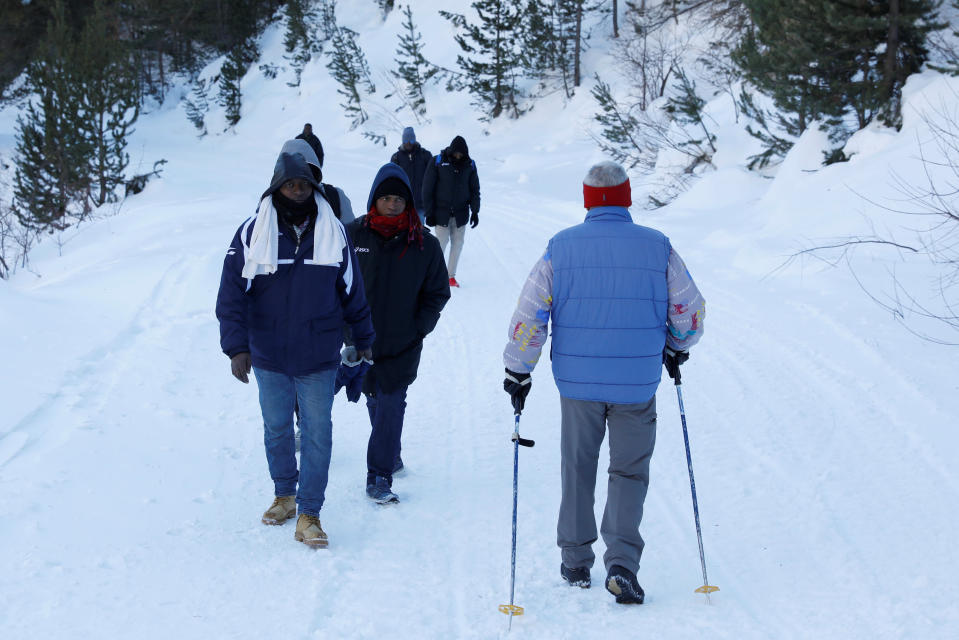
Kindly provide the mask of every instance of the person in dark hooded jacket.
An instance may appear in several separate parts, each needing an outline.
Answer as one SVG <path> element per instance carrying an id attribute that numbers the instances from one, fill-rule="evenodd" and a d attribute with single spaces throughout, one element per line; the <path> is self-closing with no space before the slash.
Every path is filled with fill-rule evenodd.
<path id="1" fill-rule="evenodd" d="M 433 156 L 430 151 L 422 147 L 416 139 L 414 129 L 410 127 L 405 127 L 402 133 L 402 144 L 391 158 L 391 162 L 399 165 L 408 175 L 416 209 L 420 217 L 421 223 L 425 221 L 425 211 L 422 194 L 422 187 L 425 174 L 429 166 L 433 161 Z"/>
<path id="2" fill-rule="evenodd" d="M 438 240 L 421 226 L 415 208 L 407 174 L 396 164 L 388 163 L 379 170 L 371 188 L 366 214 L 346 227 L 354 245 L 377 333 L 373 345 L 373 365 L 365 376 L 363 386 L 372 428 L 367 455 L 367 496 L 379 503 L 398 502 L 398 497 L 392 491 L 393 474 L 402 467 L 400 452 L 407 390 L 416 377 L 425 336 L 433 330 L 450 295 L 447 273 Z"/>
<path id="3" fill-rule="evenodd" d="M 320 524 L 319 513 L 324 503 L 332 445 L 331 414 L 335 376 L 341 359 L 342 327 L 349 324 L 356 349 L 364 357 L 371 358 L 374 332 L 362 278 L 348 235 L 320 193 L 319 186 L 301 154 L 280 153 L 270 187 L 263 193 L 256 215 L 244 222 L 236 233 L 225 257 L 216 305 L 222 351 L 231 359 L 232 374 L 246 384 L 252 366 L 258 384 L 267 460 L 276 498 L 261 518 L 264 524 L 279 525 L 299 513 L 294 538 L 314 548 L 325 548 L 329 541 Z M 293 405 L 299 404 L 302 445 L 299 470 L 294 452 Z"/>
<path id="4" fill-rule="evenodd" d="M 456 136 L 448 147 L 441 152 L 428 167 L 423 182 L 423 196 L 426 224 L 433 227 L 444 253 L 447 243 L 451 242 L 447 264 L 450 286 L 460 287 L 456 278 L 457 266 L 465 239 L 465 228 L 468 221 L 473 229 L 479 224 L 480 188 L 475 162 L 470 158 L 467 144 L 461 136 Z"/>

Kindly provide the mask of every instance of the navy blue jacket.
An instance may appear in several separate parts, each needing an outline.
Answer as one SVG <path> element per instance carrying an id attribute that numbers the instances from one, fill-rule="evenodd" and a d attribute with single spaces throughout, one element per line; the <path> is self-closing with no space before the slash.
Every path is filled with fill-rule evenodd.
<path id="1" fill-rule="evenodd" d="M 336 266 L 306 264 L 313 254 L 313 221 L 308 227 L 298 243 L 295 231 L 280 219 L 279 227 L 277 272 L 267 275 L 259 275 L 250 280 L 241 277 L 245 253 L 251 239 L 255 217 L 250 217 L 237 231 L 224 260 L 215 313 L 220 323 L 221 349 L 230 358 L 240 353 L 249 352 L 255 367 L 295 376 L 303 375 L 337 367 L 340 361 L 343 324 L 350 324 L 354 342 L 359 350 L 369 348 L 373 344 L 374 332 L 362 278 L 348 234 L 341 262 Z"/>
<path id="2" fill-rule="evenodd" d="M 417 144 L 408 152 L 401 147 L 391 156 L 391 161 L 403 168 L 409 178 L 415 206 L 418 212 L 424 212 L 422 187 L 425 174 L 429 165 L 433 160 L 432 153 Z"/>
<path id="3" fill-rule="evenodd" d="M 480 208 L 480 186 L 475 162 L 468 157 L 460 164 L 452 162 L 448 147 L 429 164 L 423 182 L 424 216 L 434 216 L 438 226 L 448 226 L 450 218 L 454 218 L 458 227 L 464 227 L 469 220 L 470 212 L 478 213 Z"/>

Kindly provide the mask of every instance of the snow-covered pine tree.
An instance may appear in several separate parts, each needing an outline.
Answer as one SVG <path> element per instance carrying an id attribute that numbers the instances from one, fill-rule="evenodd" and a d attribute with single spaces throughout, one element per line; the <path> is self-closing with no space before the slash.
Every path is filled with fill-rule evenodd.
<path id="1" fill-rule="evenodd" d="M 695 82 L 689 78 L 684 69 L 677 69 L 673 95 L 667 98 L 664 110 L 673 120 L 681 125 L 683 139 L 676 141 L 676 147 L 688 155 L 691 159 L 686 171 L 691 172 L 701 164 L 710 163 L 713 155 L 716 151 L 715 145 L 716 135 L 710 132 L 704 119 L 703 108 L 706 103 L 696 92 Z M 697 129 L 702 131 L 702 136 L 695 132 Z"/>
<path id="2" fill-rule="evenodd" d="M 17 164 L 14 179 L 14 197 L 13 208 L 21 225 L 38 233 L 68 228 L 72 204 L 83 201 L 89 190 L 88 164 L 91 153 L 90 142 L 82 134 L 84 113 L 82 98 L 82 84 L 74 64 L 77 57 L 76 35 L 68 23 L 64 1 L 56 0 L 46 35 L 27 71 L 27 85 L 32 97 L 17 120 L 16 144 Z"/>
<path id="3" fill-rule="evenodd" d="M 327 67 L 340 86 L 337 92 L 347 100 L 340 105 L 351 119 L 351 131 L 367 120 L 368 116 L 362 105 L 361 90 L 371 94 L 376 91 L 365 55 L 356 41 L 357 32 L 337 25 L 335 19 L 335 1 L 328 0 L 330 16 L 335 27 L 331 48 L 328 53 L 329 60 Z"/>
<path id="4" fill-rule="evenodd" d="M 192 97 L 184 100 L 184 105 L 186 114 L 191 123 L 195 126 L 201 137 L 207 133 L 205 122 L 205 116 L 209 108 L 208 93 L 208 87 L 207 82 L 203 79 L 197 79 L 194 82 L 191 92 Z"/>
<path id="5" fill-rule="evenodd" d="M 613 95 L 610 86 L 595 74 L 595 84 L 590 92 L 600 107 L 600 112 L 594 115 L 594 119 L 602 126 L 600 135 L 593 135 L 594 140 L 602 150 L 615 160 L 631 168 L 643 164 L 648 166 L 652 164 L 651 155 L 642 134 L 639 120 L 625 107 L 619 103 Z"/>
<path id="6" fill-rule="evenodd" d="M 423 55 L 422 34 L 416 30 L 412 15 L 412 9 L 409 4 L 402 9 L 404 16 L 403 29 L 400 35 L 400 43 L 396 53 L 397 70 L 391 71 L 392 75 L 405 84 L 405 90 L 406 100 L 415 113 L 425 116 L 426 110 L 426 104 L 424 90 L 426 84 L 437 74 L 437 68 L 429 63 Z"/>
<path id="7" fill-rule="evenodd" d="M 117 23 L 104 0 L 97 0 L 81 35 L 77 60 L 81 67 L 82 103 L 85 116 L 82 120 L 82 133 L 89 143 L 92 153 L 88 163 L 91 180 L 90 200 L 95 207 L 117 200 L 116 187 L 124 182 L 129 156 L 126 152 L 127 138 L 139 114 L 139 104 L 136 72 L 129 50 L 113 30 Z M 112 42 L 111 46 L 104 46 L 104 42 Z"/>
<path id="8" fill-rule="evenodd" d="M 522 91 L 517 85 L 517 80 L 522 71 L 523 61 L 521 29 L 523 5 L 509 0 L 473 0 L 472 5 L 479 18 L 479 24 L 470 24 L 464 15 L 441 11 L 442 15 L 464 31 L 454 37 L 464 53 L 457 56 L 457 63 L 465 75 L 465 81 L 474 99 L 474 104 L 484 111 L 485 119 L 493 119 L 505 113 L 514 119 L 523 113 L 520 104 L 523 97 Z"/>
<path id="9" fill-rule="evenodd" d="M 286 31 L 284 39 L 285 57 L 290 63 L 295 75 L 295 80 L 288 84 L 292 87 L 299 86 L 302 72 L 306 64 L 311 60 L 316 48 L 316 39 L 314 31 L 318 16 L 309 0 L 287 0 L 286 7 Z"/>
<path id="10" fill-rule="evenodd" d="M 220 71 L 219 94 L 219 103 L 226 109 L 225 118 L 229 127 L 235 126 L 241 118 L 242 92 L 240 84 L 250 65 L 258 56 L 258 49 L 254 36 L 235 45 L 228 53 Z"/>

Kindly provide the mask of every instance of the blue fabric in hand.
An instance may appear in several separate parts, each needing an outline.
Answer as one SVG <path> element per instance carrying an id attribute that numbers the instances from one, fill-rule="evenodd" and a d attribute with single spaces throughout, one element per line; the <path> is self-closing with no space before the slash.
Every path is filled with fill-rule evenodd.
<path id="1" fill-rule="evenodd" d="M 334 394 L 338 393 L 340 389 L 345 387 L 348 401 L 353 402 L 358 402 L 361 395 L 364 376 L 372 364 L 368 359 L 359 357 L 354 347 L 348 346 L 341 352 L 341 361 L 336 374 Z"/>

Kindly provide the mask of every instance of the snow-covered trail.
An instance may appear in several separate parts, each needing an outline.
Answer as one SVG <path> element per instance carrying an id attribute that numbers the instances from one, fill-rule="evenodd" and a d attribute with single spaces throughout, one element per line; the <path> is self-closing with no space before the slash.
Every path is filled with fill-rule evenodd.
<path id="1" fill-rule="evenodd" d="M 403 443 L 408 471 L 395 482 L 402 504 L 384 508 L 369 504 L 363 492 L 368 424 L 364 407 L 338 398 L 334 410 L 334 452 L 323 522 L 332 542 L 329 551 L 311 551 L 292 540 L 293 526 L 264 527 L 258 517 L 271 498 L 254 389 L 235 382 L 218 347 L 213 305 L 224 246 L 264 180 L 251 168 L 231 167 L 234 188 L 226 198 L 177 197 L 176 186 L 204 163 L 176 168 L 146 209 L 101 223 L 64 258 L 46 263 L 43 282 L 20 293 L 59 310 L 55 321 L 28 307 L 21 333 L 33 325 L 54 350 L 35 361 L 44 392 L 25 388 L 16 420 L 0 432 L 0 623 L 4 637 L 137 637 L 148 638 L 261 637 L 279 632 L 294 637 L 496 637 L 505 634 L 506 619 L 495 607 L 508 599 L 513 420 L 502 385 L 501 351 L 516 294 L 550 234 L 581 218 L 576 188 L 533 196 L 491 171 L 485 179 L 482 223 L 468 234 L 457 289 L 435 332 L 428 338 L 418 379 L 411 391 Z M 948 453 L 957 440 L 943 437 L 944 405 L 891 346 L 904 344 L 897 328 L 859 300 L 820 288 L 827 275 L 762 280 L 733 267 L 726 249 L 701 242 L 703 215 L 692 209 L 650 218 L 669 233 L 708 298 L 707 333 L 685 369 L 685 391 L 710 581 L 722 588 L 709 607 L 693 591 L 701 580 L 675 390 L 667 383 L 659 391 L 660 430 L 643 530 L 648 545 L 640 575 L 649 599 L 641 609 L 616 606 L 602 588 L 603 567 L 596 565 L 592 590 L 567 589 L 559 580 L 554 518 L 559 504 L 558 403 L 546 360 L 538 368 L 521 431 L 538 445 L 521 453 L 517 601 L 528 613 L 514 622 L 512 636 L 541 638 L 603 637 L 635 631 L 669 638 L 939 637 L 958 620 L 949 508 L 959 496 Z M 358 210 L 376 165 L 358 153 L 345 158 Z M 59 330 L 73 324 L 86 332 L 72 342 Z M 603 473 L 597 483 L 597 513 L 606 499 Z M 853 306 L 863 315 L 854 324 L 843 320 Z"/>

